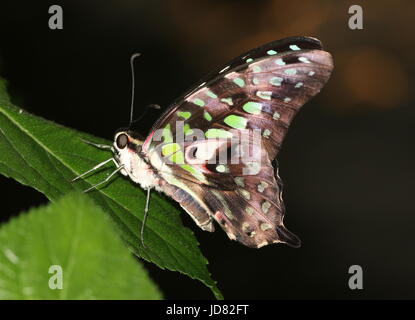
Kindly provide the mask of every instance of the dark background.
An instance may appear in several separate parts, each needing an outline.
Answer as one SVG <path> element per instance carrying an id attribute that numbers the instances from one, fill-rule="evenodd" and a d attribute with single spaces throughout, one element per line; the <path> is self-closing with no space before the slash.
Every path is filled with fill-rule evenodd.
<path id="1" fill-rule="evenodd" d="M 302 248 L 294 249 L 281 245 L 265 247 L 259 250 L 250 249 L 232 241 L 220 230 L 212 234 L 200 231 L 184 212 L 183 222 L 195 232 L 203 252 L 210 262 L 209 269 L 227 298 L 257 298 L 270 299 L 293 298 L 351 298 L 355 299 L 382 298 L 415 298 L 415 207 L 414 132 L 415 118 L 413 84 L 415 48 L 413 38 L 415 3 L 411 1 L 360 1 L 364 11 L 364 30 L 348 29 L 348 7 L 357 1 L 238 1 L 234 0 L 200 1 L 153 1 L 108 1 L 3 1 L 0 5 L 0 75 L 8 80 L 13 101 L 30 112 L 64 125 L 110 139 L 116 129 L 129 123 L 130 81 L 129 56 L 136 51 L 142 53 L 136 64 L 136 107 L 139 114 L 147 104 L 157 103 L 165 107 L 206 73 L 245 51 L 266 42 L 288 36 L 307 35 L 319 38 L 334 58 L 335 67 L 331 80 L 319 95 L 304 107 L 291 126 L 279 157 L 281 175 L 285 183 L 286 225 L 302 239 Z M 213 298 L 209 290 L 200 283 L 178 273 L 161 270 L 145 262 L 153 280 L 158 284 L 166 298 Z M 30 207 L 48 202 L 40 193 L 0 176 L 2 208 L 0 219 L 4 221 Z M 364 291 L 348 289 L 348 267 L 355 264 L 362 266 L 364 274 Z M 63 8 L 64 30 L 48 29 L 48 7 L 59 3 Z M 155 111 L 147 115 L 141 125 L 144 135 L 160 114 Z"/>

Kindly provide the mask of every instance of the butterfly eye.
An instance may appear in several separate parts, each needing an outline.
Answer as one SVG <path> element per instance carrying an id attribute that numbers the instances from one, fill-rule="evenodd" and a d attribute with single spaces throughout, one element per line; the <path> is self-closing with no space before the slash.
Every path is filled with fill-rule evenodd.
<path id="1" fill-rule="evenodd" d="M 126 134 L 121 134 L 117 137 L 116 141 L 117 147 L 120 149 L 124 149 L 126 146 L 128 142 L 128 138 Z"/>

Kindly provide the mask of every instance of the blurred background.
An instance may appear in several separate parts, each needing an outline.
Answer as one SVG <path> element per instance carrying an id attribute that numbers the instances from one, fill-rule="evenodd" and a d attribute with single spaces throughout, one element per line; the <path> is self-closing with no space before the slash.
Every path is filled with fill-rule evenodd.
<path id="1" fill-rule="evenodd" d="M 285 224 L 303 240 L 301 249 L 293 249 L 282 245 L 265 247 L 259 250 L 249 249 L 231 240 L 219 229 L 213 234 L 200 231 L 184 211 L 182 216 L 185 224 L 195 232 L 203 252 L 210 262 L 209 269 L 227 299 L 351 298 L 356 299 L 392 298 L 397 299 L 415 298 L 415 169 L 415 117 L 413 84 L 415 47 L 413 36 L 415 1 L 301 1 L 258 0 L 254 1 L 219 0 L 133 1 L 3 1 L 0 5 L 0 75 L 8 80 L 13 101 L 30 112 L 69 127 L 110 139 L 116 129 L 128 124 L 131 81 L 129 58 L 134 51 L 143 53 L 136 63 L 136 110 L 137 116 L 146 104 L 157 103 L 164 108 L 205 74 L 245 51 L 267 42 L 288 36 L 305 35 L 318 37 L 334 58 L 335 67 L 332 77 L 320 94 L 303 108 L 292 124 L 279 157 L 281 175 L 285 184 L 284 197 L 287 209 Z M 160 270 L 149 263 L 144 264 L 167 298 L 212 298 L 210 291 L 200 283 L 178 273 Z M 2 222 L 32 206 L 48 202 L 41 194 L 14 181 L 0 176 L 2 208 L 0 218 Z M 364 30 L 350 30 L 348 9 L 353 3 L 363 6 Z M 48 9 L 53 3 L 63 7 L 63 30 L 50 30 Z M 356 264 L 363 268 L 364 290 L 350 290 L 348 268 Z M 160 113 L 154 110 L 142 124 L 142 133 L 146 134 Z"/>

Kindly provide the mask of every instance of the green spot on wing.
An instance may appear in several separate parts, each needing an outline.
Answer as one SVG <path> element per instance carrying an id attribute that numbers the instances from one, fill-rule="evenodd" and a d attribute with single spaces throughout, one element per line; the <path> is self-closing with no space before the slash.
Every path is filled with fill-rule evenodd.
<path id="1" fill-rule="evenodd" d="M 168 143 L 170 144 L 163 145 L 161 151 L 162 155 L 164 156 L 168 156 L 180 150 L 180 145 L 176 143 Z"/>
<path id="2" fill-rule="evenodd" d="M 211 121 L 212 120 L 212 116 L 206 111 L 204 113 L 204 117 L 207 121 Z"/>
<path id="3" fill-rule="evenodd" d="M 262 70 L 260 66 L 253 66 L 253 72 L 261 72 L 261 70 Z"/>
<path id="4" fill-rule="evenodd" d="M 206 95 L 210 97 L 211 98 L 217 98 L 217 95 L 211 91 L 209 89 L 206 93 Z"/>
<path id="5" fill-rule="evenodd" d="M 281 84 L 283 80 L 283 78 L 279 77 L 272 77 L 269 82 L 270 82 L 271 85 L 276 86 L 281 86 Z"/>
<path id="6" fill-rule="evenodd" d="M 231 127 L 237 129 L 245 129 L 247 124 L 247 119 L 243 117 L 235 115 L 228 115 L 224 120 L 225 123 Z"/>
<path id="7" fill-rule="evenodd" d="M 232 81 L 240 87 L 244 87 L 245 83 L 244 80 L 238 77 L 239 78 L 236 78 Z"/>
<path id="8" fill-rule="evenodd" d="M 197 98 L 193 100 L 193 103 L 201 107 L 205 106 L 205 102 L 201 99 L 199 98 Z"/>
<path id="9" fill-rule="evenodd" d="M 180 117 L 184 118 L 186 120 L 190 118 L 191 114 L 190 112 L 179 112 L 181 111 L 177 112 L 177 115 Z"/>
<path id="10" fill-rule="evenodd" d="M 163 135 L 162 133 L 163 141 L 166 143 L 171 143 L 173 142 L 173 138 L 172 133 L 170 128 L 171 128 L 170 124 L 167 124 L 163 130 Z"/>
<path id="11" fill-rule="evenodd" d="M 249 113 L 254 114 L 260 114 L 262 109 L 262 104 L 257 102 L 248 102 L 244 104 L 242 108 L 243 108 L 243 110 Z"/>
<path id="12" fill-rule="evenodd" d="M 297 73 L 296 69 L 292 68 L 284 70 L 284 73 L 288 75 L 295 75 Z"/>
<path id="13" fill-rule="evenodd" d="M 189 135 L 193 134 L 193 130 L 191 129 L 189 124 L 185 124 L 183 128 L 183 131 L 185 135 Z"/>
<path id="14" fill-rule="evenodd" d="M 179 151 L 175 153 L 168 158 L 174 163 L 177 164 L 183 164 L 184 162 L 184 155 L 183 151 Z"/>
<path id="15" fill-rule="evenodd" d="M 232 133 L 225 130 L 221 129 L 212 128 L 212 129 L 207 130 L 205 134 L 206 138 L 230 138 L 233 136 Z"/>

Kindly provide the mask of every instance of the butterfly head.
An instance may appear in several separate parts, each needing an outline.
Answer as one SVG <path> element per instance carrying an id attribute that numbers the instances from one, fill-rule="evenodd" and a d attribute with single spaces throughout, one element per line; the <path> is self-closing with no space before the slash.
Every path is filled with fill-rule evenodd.
<path id="1" fill-rule="evenodd" d="M 124 166 L 120 172 L 124 175 L 129 177 L 135 182 L 140 184 L 145 189 L 152 186 L 154 182 L 153 175 L 150 167 L 141 151 L 143 143 L 142 137 L 133 130 L 123 128 L 117 131 L 114 137 L 113 148 L 114 158 L 120 166 Z"/>
<path id="2" fill-rule="evenodd" d="M 115 160 L 121 165 L 126 166 L 126 161 L 130 161 L 138 156 L 139 158 L 141 155 L 141 151 L 143 143 L 142 137 L 134 131 L 127 128 L 122 128 L 117 130 L 114 136 L 113 148 L 112 148 L 114 155 Z"/>
<path id="3" fill-rule="evenodd" d="M 143 142 L 142 137 L 134 131 L 133 131 L 128 128 L 122 128 L 117 130 L 114 137 L 113 147 L 114 155 L 117 161 L 123 154 L 134 153 L 140 153 Z"/>

